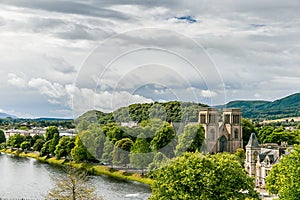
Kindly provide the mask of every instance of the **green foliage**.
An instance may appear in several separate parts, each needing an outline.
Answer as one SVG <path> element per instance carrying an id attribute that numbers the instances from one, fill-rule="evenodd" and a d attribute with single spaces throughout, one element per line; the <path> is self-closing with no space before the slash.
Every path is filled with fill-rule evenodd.
<path id="1" fill-rule="evenodd" d="M 40 156 L 48 156 L 50 153 L 49 148 L 50 150 L 51 140 L 47 141 L 43 144 L 42 150 L 41 148 L 40 152 Z"/>
<path id="2" fill-rule="evenodd" d="M 3 130 L 0 130 L 0 144 L 6 142 L 6 140 L 5 135 Z"/>
<path id="3" fill-rule="evenodd" d="M 84 120 L 82 120 L 82 122 L 81 120 L 77 126 L 77 128 L 78 132 L 82 132 L 83 131 L 88 130 L 88 126 L 92 123 L 91 122 Z"/>
<path id="4" fill-rule="evenodd" d="M 113 155 L 113 163 L 116 164 L 123 164 L 125 165 L 129 163 L 129 156 L 130 150 L 133 144 L 133 141 L 131 139 L 127 138 L 123 138 L 115 143 L 112 155 Z"/>
<path id="5" fill-rule="evenodd" d="M 20 148 L 21 143 L 25 141 L 26 140 L 25 136 L 18 134 L 16 134 L 12 136 L 7 140 L 7 146 L 10 146 L 16 148 Z"/>
<path id="6" fill-rule="evenodd" d="M 30 142 L 26 141 L 25 141 L 20 144 L 20 148 L 23 150 L 28 150 L 31 146 Z"/>
<path id="7" fill-rule="evenodd" d="M 275 101 L 274 102 L 262 101 L 233 101 L 221 107 L 232 108 L 241 108 L 243 112 L 243 116 L 246 118 L 259 119 L 277 119 L 281 118 L 290 117 L 300 116 L 300 109 L 299 111 L 300 103 L 300 93 L 297 93 Z"/>
<path id="8" fill-rule="evenodd" d="M 59 138 L 59 133 L 55 133 L 52 139 L 51 140 L 51 141 L 49 148 L 49 152 L 52 154 L 50 155 L 55 155 L 55 152 L 56 146 L 59 142 L 60 136 Z"/>
<path id="9" fill-rule="evenodd" d="M 235 153 L 235 155 L 239 161 L 242 167 L 244 166 L 244 164 L 246 157 L 245 150 L 241 148 L 238 148 Z"/>
<path id="10" fill-rule="evenodd" d="M 33 150 L 36 151 L 41 151 L 42 148 L 44 144 L 45 143 L 43 139 L 37 139 L 34 144 L 33 146 Z"/>
<path id="11" fill-rule="evenodd" d="M 151 151 L 149 142 L 147 142 L 147 141 L 144 134 L 141 134 L 136 140 L 132 147 L 131 146 L 130 157 L 130 162 L 132 166 L 137 168 L 142 169 L 146 168 L 153 159 L 153 154 Z"/>
<path id="12" fill-rule="evenodd" d="M 243 141 L 243 146 L 245 147 L 247 144 L 249 140 L 251 133 L 256 133 L 257 136 L 257 132 L 255 126 L 249 119 L 243 118 L 242 121 L 242 125 Z"/>
<path id="13" fill-rule="evenodd" d="M 60 138 L 59 142 L 56 146 L 56 148 L 54 153 L 57 159 L 61 159 L 59 158 L 64 157 L 70 156 L 72 148 L 74 148 L 75 144 L 74 145 L 74 140 L 73 138 L 69 138 L 69 137 L 64 136 Z"/>
<path id="14" fill-rule="evenodd" d="M 261 144 L 262 143 L 274 143 L 281 144 L 281 142 L 286 142 L 290 145 L 297 144 L 299 144 L 300 131 L 298 130 L 290 131 L 292 130 L 287 130 L 283 127 L 276 127 L 268 125 L 264 125 L 266 126 L 262 126 L 258 134 L 258 138 Z"/>
<path id="15" fill-rule="evenodd" d="M 161 128 L 156 132 L 150 144 L 152 150 L 155 151 L 162 150 L 163 152 L 164 153 L 170 157 L 172 157 L 173 148 L 173 144 L 171 142 L 175 137 L 175 133 L 173 128 L 172 127 L 169 123 L 165 122 Z M 164 148 L 165 147 L 167 148 Z M 165 149 L 162 149 L 163 148 Z"/>
<path id="16" fill-rule="evenodd" d="M 258 196 L 254 189 L 254 180 L 248 176 L 234 155 L 225 153 L 213 155 L 205 155 L 198 153 L 185 153 L 183 156 L 173 159 L 171 163 L 153 172 L 154 179 L 154 183 L 152 187 L 152 193 L 151 200 L 162 199 L 207 199 L 225 200 L 230 199 L 246 199 L 246 197 L 252 197 L 257 198 Z"/>
<path id="17" fill-rule="evenodd" d="M 120 140 L 124 137 L 124 132 L 121 128 L 120 126 L 115 123 L 109 123 L 105 125 L 104 125 L 102 129 L 104 134 L 112 141 L 115 141 L 113 142 Z"/>
<path id="18" fill-rule="evenodd" d="M 90 125 L 89 125 L 86 131 L 83 131 L 79 134 L 81 139 L 83 143 L 87 148 L 87 149 L 93 156 L 99 160 L 101 159 L 103 152 L 104 144 L 105 140 L 105 136 L 100 126 L 101 125 L 92 124 Z"/>
<path id="19" fill-rule="evenodd" d="M 35 143 L 36 141 L 36 140 L 40 139 L 44 139 L 43 135 L 39 135 L 37 134 L 33 136 L 30 141 L 32 147 Z"/>
<path id="20" fill-rule="evenodd" d="M 202 125 L 186 125 L 184 128 L 184 132 L 181 136 L 180 134 L 178 144 L 176 147 L 176 155 L 178 156 L 185 152 L 185 151 L 192 152 L 198 151 L 200 152 L 202 146 L 205 139 L 205 131 Z"/>
<path id="21" fill-rule="evenodd" d="M 194 121 L 198 121 L 198 113 L 200 107 L 205 107 L 208 105 L 197 103 L 192 103 L 173 101 L 169 101 L 171 102 L 161 103 L 157 102 L 153 103 L 133 104 L 127 107 L 120 108 L 113 112 L 114 117 L 116 121 L 121 122 L 131 121 L 140 122 L 151 119 L 155 118 L 162 119 L 168 122 L 177 122 L 189 120 Z"/>
<path id="22" fill-rule="evenodd" d="M 114 146 L 113 142 L 111 141 L 107 138 L 106 137 L 104 144 L 103 152 L 102 157 L 102 162 L 107 163 L 112 163 L 113 158 L 112 155 L 113 150 Z"/>
<path id="23" fill-rule="evenodd" d="M 53 138 L 55 133 L 59 133 L 59 132 L 58 128 L 54 126 L 51 126 L 46 129 L 45 137 L 45 141 L 53 140 L 51 139 Z"/>
<path id="24" fill-rule="evenodd" d="M 76 136 L 75 142 L 75 146 L 71 151 L 71 155 L 74 161 L 76 162 L 80 162 L 85 161 L 92 160 L 94 159 L 82 142 L 79 136 Z"/>
<path id="25" fill-rule="evenodd" d="M 298 145 L 293 147 L 293 150 L 289 153 L 291 154 L 286 155 L 281 159 L 279 163 L 274 165 L 271 169 L 271 170 L 266 179 L 266 187 L 270 192 L 274 194 L 278 194 L 280 199 L 285 200 L 291 200 L 300 199 L 300 181 L 299 183 L 300 177 L 300 146 Z"/>
<path id="26" fill-rule="evenodd" d="M 153 160 L 148 166 L 147 172 L 148 170 L 148 174 L 151 178 L 152 175 L 152 172 L 156 170 L 161 168 L 167 164 L 168 164 L 169 160 L 170 159 L 166 157 L 163 153 L 159 152 L 155 153 Z"/>

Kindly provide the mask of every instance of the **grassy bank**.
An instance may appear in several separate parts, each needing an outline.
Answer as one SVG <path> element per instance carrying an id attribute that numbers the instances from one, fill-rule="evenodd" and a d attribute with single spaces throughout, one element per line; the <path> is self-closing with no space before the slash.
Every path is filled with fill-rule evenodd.
<path id="1" fill-rule="evenodd" d="M 17 155 L 21 157 L 28 157 L 33 158 L 46 163 L 53 165 L 70 165 L 76 168 L 83 168 L 89 171 L 91 174 L 96 175 L 104 175 L 115 178 L 121 180 L 136 181 L 145 184 L 150 185 L 154 182 L 153 181 L 152 179 L 143 177 L 139 174 L 131 173 L 121 170 L 117 170 L 106 166 L 102 166 L 94 164 L 82 163 L 73 163 L 67 162 L 63 159 L 58 160 L 54 158 L 40 157 L 36 153 L 28 152 L 29 153 L 13 151 L 9 149 L 5 150 L 1 150 L 0 152 L 6 153 L 9 154 Z"/>

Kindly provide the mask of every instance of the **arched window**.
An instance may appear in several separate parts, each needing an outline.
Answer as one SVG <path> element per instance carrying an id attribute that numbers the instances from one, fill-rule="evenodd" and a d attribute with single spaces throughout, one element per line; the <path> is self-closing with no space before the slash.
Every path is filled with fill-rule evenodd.
<path id="1" fill-rule="evenodd" d="M 234 130 L 234 139 L 238 140 L 239 138 L 239 131 L 236 127 Z"/>

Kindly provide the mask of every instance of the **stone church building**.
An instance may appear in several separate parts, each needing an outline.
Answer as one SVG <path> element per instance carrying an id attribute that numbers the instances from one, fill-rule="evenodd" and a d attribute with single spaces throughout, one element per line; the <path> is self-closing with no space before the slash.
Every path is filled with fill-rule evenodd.
<path id="1" fill-rule="evenodd" d="M 241 109 L 223 109 L 221 116 L 220 118 L 219 115 L 218 109 L 214 108 L 201 108 L 198 119 L 200 124 L 204 127 L 205 131 L 205 135 L 206 147 L 207 151 L 211 153 L 224 152 L 229 152 L 234 153 L 237 148 L 243 148 L 242 131 L 242 113 Z M 218 119 L 221 118 L 221 120 Z"/>

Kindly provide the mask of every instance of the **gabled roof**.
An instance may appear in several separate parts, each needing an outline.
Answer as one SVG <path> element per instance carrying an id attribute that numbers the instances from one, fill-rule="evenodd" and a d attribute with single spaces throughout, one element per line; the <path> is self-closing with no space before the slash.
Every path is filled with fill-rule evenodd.
<path id="1" fill-rule="evenodd" d="M 251 134 L 248 144 L 245 146 L 251 147 L 260 148 L 260 145 L 259 144 L 256 136 L 255 133 L 251 133 Z"/>

